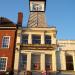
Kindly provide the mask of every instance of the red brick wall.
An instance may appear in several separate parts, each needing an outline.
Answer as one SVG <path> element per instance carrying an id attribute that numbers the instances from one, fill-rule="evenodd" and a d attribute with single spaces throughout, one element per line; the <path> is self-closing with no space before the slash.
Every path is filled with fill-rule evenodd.
<path id="1" fill-rule="evenodd" d="M 10 70 L 12 70 L 13 60 L 14 48 L 15 35 L 16 30 L 0 30 L 0 57 L 8 57 L 7 68 Z M 10 44 L 9 48 L 4 48 L 6 49 L 2 48 L 2 37 L 4 36 L 10 36 Z"/>

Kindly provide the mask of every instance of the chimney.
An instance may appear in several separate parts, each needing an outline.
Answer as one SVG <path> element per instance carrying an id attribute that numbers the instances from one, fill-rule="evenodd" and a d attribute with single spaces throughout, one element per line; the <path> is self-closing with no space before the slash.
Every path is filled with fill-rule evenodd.
<path id="1" fill-rule="evenodd" d="M 22 12 L 18 12 L 18 19 L 17 23 L 18 27 L 22 27 L 23 15 L 23 13 Z"/>

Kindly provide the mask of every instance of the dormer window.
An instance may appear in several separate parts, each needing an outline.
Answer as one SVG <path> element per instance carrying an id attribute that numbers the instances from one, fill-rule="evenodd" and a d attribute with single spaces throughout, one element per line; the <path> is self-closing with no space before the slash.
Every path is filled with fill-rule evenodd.
<path id="1" fill-rule="evenodd" d="M 10 36 L 3 36 L 2 41 L 2 48 L 9 48 L 10 42 Z"/>

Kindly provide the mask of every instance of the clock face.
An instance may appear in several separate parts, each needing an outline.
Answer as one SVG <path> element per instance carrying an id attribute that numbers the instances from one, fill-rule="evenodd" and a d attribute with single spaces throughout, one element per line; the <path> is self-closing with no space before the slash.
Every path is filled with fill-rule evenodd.
<path id="1" fill-rule="evenodd" d="M 44 11 L 44 2 L 35 2 L 31 1 L 30 4 L 30 11 Z"/>
<path id="2" fill-rule="evenodd" d="M 41 11 L 42 9 L 42 8 L 41 4 L 35 3 L 33 3 L 32 6 L 32 11 Z"/>

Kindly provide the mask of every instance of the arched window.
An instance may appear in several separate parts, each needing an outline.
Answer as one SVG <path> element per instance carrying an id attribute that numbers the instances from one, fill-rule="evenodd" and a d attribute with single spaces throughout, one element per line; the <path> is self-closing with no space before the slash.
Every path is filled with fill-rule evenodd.
<path id="1" fill-rule="evenodd" d="M 73 57 L 70 55 L 66 55 L 66 70 L 74 70 L 73 63 Z"/>

